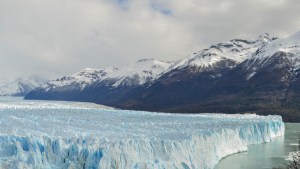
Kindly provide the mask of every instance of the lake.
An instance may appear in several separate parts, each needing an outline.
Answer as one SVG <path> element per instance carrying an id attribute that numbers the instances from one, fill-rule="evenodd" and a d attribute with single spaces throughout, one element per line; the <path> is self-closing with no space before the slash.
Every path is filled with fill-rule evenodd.
<path id="1" fill-rule="evenodd" d="M 298 147 L 298 136 L 300 136 L 300 123 L 286 123 L 285 126 L 286 130 L 284 136 L 276 138 L 273 142 L 268 143 L 253 145 L 248 146 L 248 151 L 232 155 L 225 158 L 221 160 L 219 164 L 214 169 L 269 169 L 273 167 L 283 166 L 283 163 L 289 163 L 285 160 L 289 153 Z"/>

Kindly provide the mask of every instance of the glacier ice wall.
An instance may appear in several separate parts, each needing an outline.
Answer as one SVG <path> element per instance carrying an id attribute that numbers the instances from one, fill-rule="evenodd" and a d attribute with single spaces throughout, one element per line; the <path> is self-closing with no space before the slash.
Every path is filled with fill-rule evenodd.
<path id="1" fill-rule="evenodd" d="M 58 168 L 66 168 L 71 169 L 75 168 L 92 169 L 96 168 L 131 169 L 157 168 L 208 169 L 213 168 L 221 158 L 234 153 L 248 150 L 246 145 L 267 142 L 284 133 L 284 124 L 280 116 L 260 116 L 251 114 L 241 115 L 208 114 L 194 115 L 169 114 L 103 109 L 95 107 L 61 102 L 34 102 L 30 101 L 18 102 L 9 101 L 0 103 L 0 168 Z"/>

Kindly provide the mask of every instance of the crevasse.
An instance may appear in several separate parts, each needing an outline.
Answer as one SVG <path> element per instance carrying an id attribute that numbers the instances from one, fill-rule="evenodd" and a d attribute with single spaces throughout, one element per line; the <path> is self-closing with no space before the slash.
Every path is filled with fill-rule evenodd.
<path id="1" fill-rule="evenodd" d="M 284 131 L 284 124 L 280 116 L 260 116 L 251 114 L 243 115 L 208 114 L 196 115 L 182 115 L 129 111 L 113 110 L 94 108 L 82 108 L 82 105 L 69 105 L 57 103 L 39 103 L 31 104 L 23 103 L 10 103 L 0 104 L 0 113 L 1 117 L 0 124 L 0 168 L 46 168 L 91 169 L 95 168 L 134 169 L 154 168 L 205 169 L 212 169 L 221 158 L 231 154 L 247 150 L 247 145 L 268 142 L 275 137 L 283 135 Z"/>

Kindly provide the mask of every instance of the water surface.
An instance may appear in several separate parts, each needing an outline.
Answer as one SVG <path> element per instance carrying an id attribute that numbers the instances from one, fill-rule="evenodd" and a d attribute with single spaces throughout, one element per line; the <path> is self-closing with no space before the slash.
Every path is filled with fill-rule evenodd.
<path id="1" fill-rule="evenodd" d="M 283 164 L 289 162 L 285 160 L 289 153 L 298 147 L 298 136 L 300 136 L 300 123 L 285 123 L 286 132 L 285 130 L 285 136 L 279 137 L 273 141 L 269 143 L 260 144 L 256 145 L 252 145 L 248 146 L 248 151 L 246 152 L 235 154 L 227 157 L 220 161 L 220 163 L 214 169 L 269 169 L 275 167 L 283 166 Z"/>

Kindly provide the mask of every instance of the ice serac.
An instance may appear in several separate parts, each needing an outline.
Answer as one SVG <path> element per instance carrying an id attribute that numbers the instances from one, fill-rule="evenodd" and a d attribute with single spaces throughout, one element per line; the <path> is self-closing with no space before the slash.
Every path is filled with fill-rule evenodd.
<path id="1" fill-rule="evenodd" d="M 246 151 L 249 144 L 256 144 L 271 141 L 274 137 L 284 135 L 284 124 L 280 116 L 260 116 L 252 114 L 240 115 L 209 114 L 193 115 L 169 114 L 130 111 L 110 109 L 91 104 L 60 102 L 47 102 L 5 101 L 1 100 L 0 105 L 0 168 L 101 168 L 113 168 L 130 169 L 157 168 L 210 169 L 214 167 L 222 157 L 238 152 Z"/>

